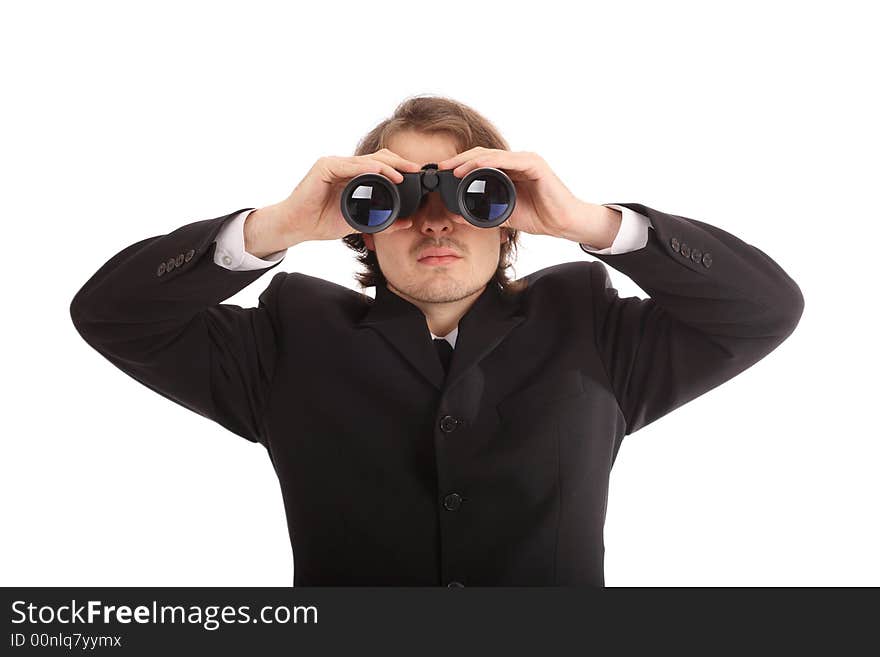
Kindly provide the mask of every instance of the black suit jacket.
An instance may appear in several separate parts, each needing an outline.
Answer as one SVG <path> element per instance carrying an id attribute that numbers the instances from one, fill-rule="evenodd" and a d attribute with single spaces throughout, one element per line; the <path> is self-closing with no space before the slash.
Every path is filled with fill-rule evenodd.
<path id="1" fill-rule="evenodd" d="M 374 300 L 352 289 L 301 273 L 275 272 L 255 309 L 220 303 L 268 271 L 230 271 L 213 263 L 214 239 L 223 225 L 238 213 L 192 223 L 126 247 L 101 267 L 75 295 L 69 311 L 80 335 L 114 365 L 144 385 L 267 449 L 281 484 L 295 562 L 294 585 L 603 585 L 604 525 L 610 471 L 623 438 L 738 374 L 772 351 L 796 328 L 805 302 L 798 286 L 767 254 L 713 225 L 632 203 L 622 204 L 652 219 L 647 246 L 636 251 L 559 264 L 530 274 L 527 289 L 509 297 L 489 285 L 462 319 L 449 375 L 446 380 L 422 312 L 381 285 Z M 618 298 L 603 262 L 632 278 L 650 297 Z"/>

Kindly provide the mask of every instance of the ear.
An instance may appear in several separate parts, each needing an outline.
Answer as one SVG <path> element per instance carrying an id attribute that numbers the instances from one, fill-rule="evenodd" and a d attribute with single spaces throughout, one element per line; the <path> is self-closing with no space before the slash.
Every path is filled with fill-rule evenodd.
<path id="1" fill-rule="evenodd" d="M 373 234 L 367 233 L 362 233 L 362 238 L 366 247 L 369 249 L 367 250 L 375 251 L 374 237 Z"/>

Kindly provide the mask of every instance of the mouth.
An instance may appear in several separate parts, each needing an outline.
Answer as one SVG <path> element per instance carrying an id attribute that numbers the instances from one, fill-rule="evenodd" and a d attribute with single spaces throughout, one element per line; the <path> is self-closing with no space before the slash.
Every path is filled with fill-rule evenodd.
<path id="1" fill-rule="evenodd" d="M 427 247 L 422 250 L 417 259 L 418 262 L 425 265 L 444 265 L 452 263 L 461 258 L 458 252 L 452 248 L 448 247 Z"/>
<path id="2" fill-rule="evenodd" d="M 429 256 L 418 259 L 418 263 L 425 265 L 441 265 L 450 264 L 462 258 L 455 256 Z"/>

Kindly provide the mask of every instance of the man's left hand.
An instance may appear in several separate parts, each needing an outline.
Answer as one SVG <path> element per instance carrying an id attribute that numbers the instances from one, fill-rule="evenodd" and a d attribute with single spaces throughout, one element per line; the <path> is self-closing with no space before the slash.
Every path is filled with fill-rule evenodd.
<path id="1" fill-rule="evenodd" d="M 454 169 L 453 174 L 460 179 L 476 168 L 491 167 L 503 170 L 515 184 L 517 196 L 514 211 L 502 225 L 536 235 L 546 235 L 578 241 L 587 241 L 603 234 L 607 226 L 600 225 L 600 221 L 608 218 L 608 208 L 587 203 L 574 196 L 541 156 L 532 152 L 515 152 L 499 149 L 489 149 L 479 146 L 437 163 L 440 170 Z"/>

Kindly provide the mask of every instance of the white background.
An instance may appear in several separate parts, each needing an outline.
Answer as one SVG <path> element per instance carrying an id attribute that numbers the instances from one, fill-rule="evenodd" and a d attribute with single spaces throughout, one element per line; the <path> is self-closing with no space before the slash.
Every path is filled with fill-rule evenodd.
<path id="1" fill-rule="evenodd" d="M 81 341 L 67 311 L 74 293 L 108 258 L 129 244 L 195 221 L 281 201 L 322 155 L 351 155 L 358 140 L 410 95 L 442 94 L 464 102 L 490 118 L 515 150 L 538 151 L 578 197 L 593 203 L 635 202 L 716 225 L 765 251 L 799 283 L 807 304 L 798 329 L 777 350 L 737 377 L 625 439 L 612 474 L 605 538 L 607 585 L 880 585 L 877 400 L 876 289 L 878 127 L 876 26 L 865 2 L 584 3 L 538 2 L 228 3 L 4 2 L 0 23 L 2 65 L 3 345 L 0 582 L 5 585 L 291 585 L 294 567 L 279 487 L 265 450 L 140 386 Z M 356 289 L 354 256 L 340 241 L 298 244 L 276 270 L 306 272 Z M 569 241 L 523 234 L 517 277 L 560 262 L 594 259 Z M 228 300 L 250 307 L 270 280 L 267 275 Z M 630 278 L 610 270 L 621 296 L 647 296 Z"/>

